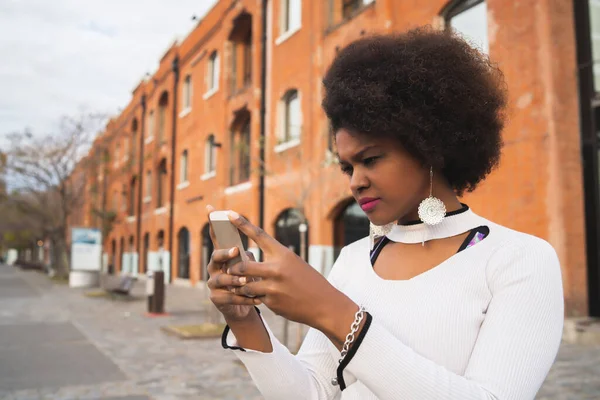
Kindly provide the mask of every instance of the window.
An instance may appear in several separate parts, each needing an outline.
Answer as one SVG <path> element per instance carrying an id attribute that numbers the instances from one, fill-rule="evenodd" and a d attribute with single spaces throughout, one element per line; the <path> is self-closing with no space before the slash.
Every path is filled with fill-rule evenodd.
<path id="1" fill-rule="evenodd" d="M 152 194 L 152 174 L 150 170 L 148 170 L 146 174 L 145 196 L 148 198 L 151 198 Z"/>
<path id="2" fill-rule="evenodd" d="M 232 144 L 233 142 L 231 157 L 230 184 L 232 186 L 248 181 L 250 177 L 250 120 L 248 116 L 240 126 L 239 130 L 234 130 L 232 133 Z"/>
<path id="3" fill-rule="evenodd" d="M 373 2 L 373 0 L 342 0 L 342 15 L 344 19 L 352 17 L 354 13 L 365 5 L 367 5 Z"/>
<path id="4" fill-rule="evenodd" d="M 301 24 L 301 0 L 282 0 L 282 21 L 281 32 L 282 34 L 288 32 L 294 31 L 300 28 Z"/>
<path id="5" fill-rule="evenodd" d="M 208 61 L 207 80 L 208 92 L 213 92 L 217 90 L 219 85 L 219 72 L 220 74 L 219 65 L 219 59 L 217 51 L 213 51 L 210 56 Z"/>
<path id="6" fill-rule="evenodd" d="M 123 148 L 123 161 L 125 161 L 128 159 L 129 155 L 129 140 L 126 136 L 123 141 L 124 145 Z"/>
<path id="7" fill-rule="evenodd" d="M 188 181 L 188 151 L 184 150 L 181 157 L 180 164 L 180 183 L 184 183 Z"/>
<path id="8" fill-rule="evenodd" d="M 129 215 L 134 217 L 135 213 L 135 195 L 136 189 L 135 191 L 136 185 L 136 178 L 133 178 L 130 184 L 129 203 Z"/>
<path id="9" fill-rule="evenodd" d="M 136 155 L 137 133 L 135 130 L 132 134 L 132 139 L 131 152 L 131 158 L 132 162 L 134 162 L 136 158 Z"/>
<path id="10" fill-rule="evenodd" d="M 134 162 L 136 158 L 137 142 L 137 137 L 138 123 L 137 118 L 133 119 L 131 127 L 132 135 L 132 141 L 131 146 L 130 155 L 132 162 Z"/>
<path id="11" fill-rule="evenodd" d="M 215 136 L 211 134 L 206 141 L 205 146 L 205 173 L 215 172 L 216 168 L 216 149 Z"/>
<path id="12" fill-rule="evenodd" d="M 165 143 L 165 135 L 166 115 L 168 103 L 168 96 L 167 92 L 163 92 L 159 101 L 158 127 L 158 140 L 159 144 Z"/>
<path id="13" fill-rule="evenodd" d="M 252 53 L 251 36 L 248 36 L 243 44 L 244 65 L 243 66 L 243 80 L 244 86 L 249 86 L 251 82 L 252 62 Z"/>
<path id="14" fill-rule="evenodd" d="M 466 0 L 453 4 L 445 13 L 446 25 L 461 34 L 465 39 L 484 53 L 488 55 L 489 51 L 487 20 L 487 6 L 485 1 L 481 0 Z"/>
<path id="15" fill-rule="evenodd" d="M 164 199 L 164 190 L 166 187 L 166 178 L 167 174 L 166 165 L 166 159 L 164 159 L 159 163 L 156 175 L 157 181 L 157 205 L 156 203 L 157 208 L 163 207 Z"/>
<path id="16" fill-rule="evenodd" d="M 154 136 L 154 110 L 149 111 L 147 126 L 148 125 L 146 141 L 148 143 L 152 141 Z"/>
<path id="17" fill-rule="evenodd" d="M 231 84 L 230 89 L 231 93 L 234 94 L 249 86 L 251 82 L 252 66 L 252 16 L 246 12 L 242 12 L 239 16 L 234 19 L 234 27 L 229 36 L 229 40 L 231 44 L 231 73 L 230 80 Z"/>
<path id="18" fill-rule="evenodd" d="M 282 99 L 282 114 L 281 118 L 282 126 L 280 140 L 283 142 L 287 142 L 299 138 L 301 131 L 301 111 L 298 91 L 294 89 L 287 92 Z"/>
<path id="19" fill-rule="evenodd" d="M 192 82 L 191 77 L 192 76 L 188 75 L 185 77 L 183 91 L 183 106 L 184 110 L 189 108 L 191 107 L 192 87 Z"/>

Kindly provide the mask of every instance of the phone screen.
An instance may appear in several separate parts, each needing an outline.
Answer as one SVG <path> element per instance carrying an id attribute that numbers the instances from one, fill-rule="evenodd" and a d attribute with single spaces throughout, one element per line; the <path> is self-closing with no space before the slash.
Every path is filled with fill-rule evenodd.
<path id="1" fill-rule="evenodd" d="M 238 229 L 230 222 L 225 211 L 214 211 L 210 215 L 211 224 L 214 232 L 218 247 L 222 249 L 227 248 L 238 247 L 239 252 L 239 256 L 231 260 L 227 263 L 227 267 L 233 265 L 243 260 L 248 260 Z"/>

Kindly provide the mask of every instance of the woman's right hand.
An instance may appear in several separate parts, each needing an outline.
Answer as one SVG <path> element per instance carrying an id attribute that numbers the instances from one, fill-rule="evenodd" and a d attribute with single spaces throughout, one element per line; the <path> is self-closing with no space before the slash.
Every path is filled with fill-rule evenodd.
<path id="1" fill-rule="evenodd" d="M 210 293 L 210 299 L 217 308 L 223 315 L 228 323 L 233 322 L 241 322 L 251 317 L 256 303 L 254 299 L 244 296 L 236 295 L 230 291 L 230 287 L 239 287 L 244 286 L 247 278 L 238 276 L 230 275 L 224 272 L 225 266 L 228 260 L 238 257 L 239 250 L 236 247 L 231 249 L 218 249 L 213 252 L 211 259 L 208 265 L 208 272 L 210 277 L 207 283 Z M 251 252 L 246 252 L 249 258 L 255 260 Z"/>
<path id="2" fill-rule="evenodd" d="M 218 249 L 213 251 L 210 261 L 207 267 L 209 278 L 207 285 L 210 291 L 210 299 L 216 307 L 223 315 L 227 323 L 234 322 L 240 322 L 245 320 L 252 316 L 253 308 L 257 303 L 251 298 L 234 294 L 230 289 L 233 287 L 239 287 L 245 284 L 245 277 L 229 275 L 224 272 L 228 261 L 238 256 L 239 249 L 235 248 L 231 249 Z M 209 234 L 212 242 L 215 248 L 219 248 L 209 217 Z M 207 217 L 215 209 L 209 205 L 206 207 Z M 255 260 L 253 254 L 247 251 L 246 253 L 251 260 Z"/>

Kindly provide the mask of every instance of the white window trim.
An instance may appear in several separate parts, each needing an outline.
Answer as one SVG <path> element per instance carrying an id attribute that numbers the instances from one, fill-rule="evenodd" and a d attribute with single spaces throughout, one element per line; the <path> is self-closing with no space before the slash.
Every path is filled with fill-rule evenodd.
<path id="1" fill-rule="evenodd" d="M 150 203 L 152 198 L 151 196 L 146 196 L 143 198 L 143 202 L 146 203 Z"/>
<path id="2" fill-rule="evenodd" d="M 292 138 L 284 142 L 279 142 L 285 139 L 286 121 L 285 117 L 288 103 L 286 98 L 289 91 L 288 91 L 280 98 L 277 113 L 277 123 L 278 131 L 276 139 L 279 143 L 275 146 L 275 152 L 281 152 L 296 146 L 300 143 L 302 136 L 302 128 L 304 120 L 302 110 L 302 99 L 301 92 L 295 89 L 297 94 L 297 100 L 299 105 L 300 133 L 298 137 Z"/>
<path id="3" fill-rule="evenodd" d="M 298 146 L 301 142 L 300 138 L 295 138 L 286 142 L 276 145 L 274 149 L 275 152 L 278 153 L 282 152 L 294 147 Z"/>
<path id="4" fill-rule="evenodd" d="M 248 182 L 241 183 L 236 185 L 225 188 L 224 193 L 228 195 L 248 190 L 252 187 L 252 182 L 248 181 Z"/>
<path id="5" fill-rule="evenodd" d="M 200 178 L 203 181 L 213 178 L 216 176 L 216 171 L 214 170 L 203 174 Z"/>
<path id="6" fill-rule="evenodd" d="M 181 190 L 188 187 L 190 184 L 190 182 L 189 181 L 185 181 L 180 183 L 177 185 L 177 190 Z"/>
<path id="7" fill-rule="evenodd" d="M 130 223 L 135 222 L 136 220 L 136 216 L 128 216 L 126 219 L 127 222 Z"/>
<path id="8" fill-rule="evenodd" d="M 192 103 L 193 92 L 192 90 L 193 86 L 193 81 L 192 76 L 188 74 L 184 79 L 183 84 L 183 89 L 181 94 L 182 96 L 182 104 L 185 108 L 184 112 L 186 109 L 191 109 Z M 189 99 L 189 104 L 186 105 L 186 103 Z"/>
<path id="9" fill-rule="evenodd" d="M 167 212 L 167 205 L 165 205 L 161 207 L 154 210 L 154 213 L 155 215 L 164 214 Z"/>
<path id="10" fill-rule="evenodd" d="M 213 96 L 216 92 L 217 93 L 219 89 L 217 84 L 217 86 L 213 88 L 208 91 L 203 95 L 203 99 L 206 100 Z"/>
<path id="11" fill-rule="evenodd" d="M 150 136 L 146 137 L 144 142 L 145 144 L 149 144 L 153 142 L 154 138 L 154 136 Z"/>
<path id="12" fill-rule="evenodd" d="M 221 62 L 219 52 L 215 50 L 214 53 L 216 56 L 214 60 L 210 59 L 213 53 L 212 51 L 209 57 L 206 66 L 205 84 L 208 89 L 204 95 L 203 94 L 203 99 L 207 99 L 213 95 L 218 91 L 219 87 Z M 211 87 L 211 85 L 213 78 L 216 78 L 214 82 L 214 86 Z M 216 63 L 216 68 L 214 67 Z"/>
<path id="13" fill-rule="evenodd" d="M 289 30 L 278 37 L 275 41 L 275 45 L 277 46 L 288 40 L 291 37 L 301 30 L 302 26 L 302 25 L 299 26 L 293 29 Z"/>
<path id="14" fill-rule="evenodd" d="M 182 110 L 179 114 L 179 118 L 182 118 L 190 114 L 191 110 L 191 106 L 188 107 Z"/>

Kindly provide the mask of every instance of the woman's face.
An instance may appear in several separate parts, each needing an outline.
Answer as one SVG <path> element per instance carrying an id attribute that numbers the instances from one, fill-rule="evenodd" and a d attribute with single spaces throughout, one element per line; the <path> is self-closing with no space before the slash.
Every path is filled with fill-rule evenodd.
<path id="1" fill-rule="evenodd" d="M 413 157 L 404 150 L 398 141 L 391 138 L 372 137 L 367 135 L 350 133 L 344 129 L 340 129 L 336 134 L 336 145 L 342 171 L 349 177 L 352 194 L 372 223 L 376 225 L 383 225 L 397 220 L 401 222 L 418 219 L 417 209 L 420 202 L 429 195 L 429 170 L 425 168 Z"/>

